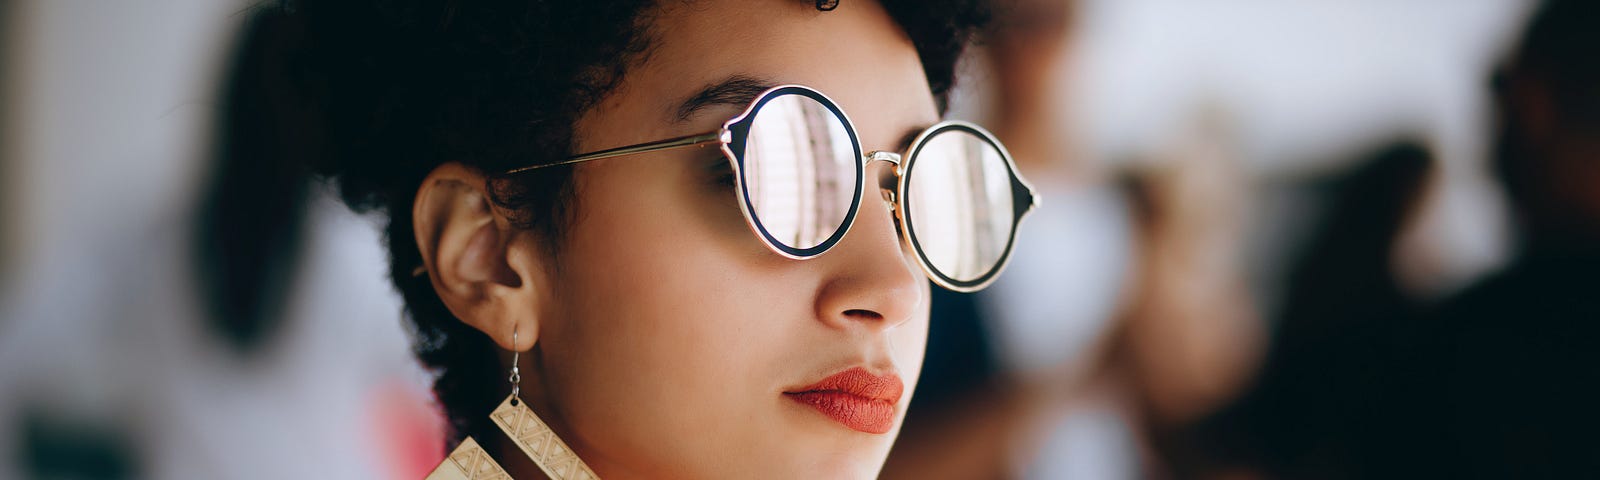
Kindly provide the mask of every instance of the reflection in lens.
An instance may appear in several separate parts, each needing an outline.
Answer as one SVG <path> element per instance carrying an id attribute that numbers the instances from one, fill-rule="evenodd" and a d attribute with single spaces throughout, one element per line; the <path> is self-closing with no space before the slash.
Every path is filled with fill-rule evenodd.
<path id="1" fill-rule="evenodd" d="M 976 281 L 994 269 L 1007 248 L 1014 220 L 1012 190 L 1009 171 L 1000 151 L 984 138 L 963 130 L 943 130 L 928 140 L 909 163 L 905 202 L 911 218 L 911 232 L 928 264 L 943 275 L 960 282 Z"/>
<path id="2" fill-rule="evenodd" d="M 822 104 L 806 96 L 790 94 L 775 98 L 762 106 L 755 117 L 747 140 L 742 173 L 752 212 L 760 225 L 778 242 L 795 249 L 808 249 L 820 245 L 842 227 L 856 194 L 859 156 L 842 119 Z"/>

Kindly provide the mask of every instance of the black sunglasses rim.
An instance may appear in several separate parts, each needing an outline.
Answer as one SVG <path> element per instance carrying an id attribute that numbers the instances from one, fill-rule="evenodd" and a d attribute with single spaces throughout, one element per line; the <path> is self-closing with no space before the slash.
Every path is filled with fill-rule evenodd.
<path id="1" fill-rule="evenodd" d="M 906 240 L 912 247 L 919 262 L 923 263 L 925 270 L 933 274 L 937 283 L 957 291 L 973 291 L 991 282 L 1008 262 L 1016 242 L 1016 234 L 1020 221 L 1034 202 L 1028 188 L 1021 179 L 1014 165 L 1009 161 L 1004 161 L 1012 191 L 1013 203 L 1011 224 L 1007 233 L 1007 242 L 998 258 L 983 274 L 971 280 L 962 280 L 949 276 L 929 259 L 915 232 L 916 226 L 911 212 L 915 201 L 915 195 L 910 195 L 909 186 L 921 149 L 940 134 L 951 131 L 961 131 L 981 139 L 998 152 L 1003 160 L 1010 158 L 997 140 L 987 132 L 964 123 L 951 122 L 939 124 L 920 134 L 906 155 L 898 190 L 902 221 L 904 225 Z"/>
<path id="2" fill-rule="evenodd" d="M 856 130 L 842 109 L 820 92 L 802 86 L 786 86 L 770 90 L 757 100 L 742 114 L 724 126 L 731 134 L 731 141 L 724 147 L 733 157 L 739 172 L 739 191 L 741 199 L 757 231 L 769 244 L 786 254 L 801 259 L 812 258 L 825 252 L 840 242 L 852 225 L 858 212 L 864 195 L 864 157 L 859 153 L 862 149 Z M 773 236 L 756 211 L 749 192 L 749 178 L 744 175 L 746 158 L 746 144 L 751 128 L 762 107 L 768 103 L 787 95 L 801 95 L 817 102 L 826 108 L 842 122 L 850 139 L 856 169 L 854 190 L 851 205 L 841 223 L 836 226 L 831 236 L 815 246 L 807 248 L 797 248 L 789 245 Z"/>

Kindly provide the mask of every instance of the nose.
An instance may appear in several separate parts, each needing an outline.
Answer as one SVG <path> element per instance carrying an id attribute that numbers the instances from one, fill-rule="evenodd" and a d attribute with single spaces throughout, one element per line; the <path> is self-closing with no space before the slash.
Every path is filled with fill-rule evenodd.
<path id="1" fill-rule="evenodd" d="M 896 228 L 893 213 L 880 194 L 874 182 L 867 182 L 868 188 L 851 229 L 828 253 L 812 260 L 821 263 L 827 275 L 817 301 L 818 317 L 835 328 L 866 328 L 876 331 L 886 330 L 912 319 L 925 299 L 925 280 L 906 250 Z M 891 175 L 896 165 L 889 162 L 870 162 L 866 178 L 881 178 L 886 168 Z"/>

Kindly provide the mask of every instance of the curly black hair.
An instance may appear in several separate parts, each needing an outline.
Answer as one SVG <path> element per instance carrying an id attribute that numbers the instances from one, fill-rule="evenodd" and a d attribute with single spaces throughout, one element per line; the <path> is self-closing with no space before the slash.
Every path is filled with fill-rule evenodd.
<path id="1" fill-rule="evenodd" d="M 492 340 L 452 316 L 425 277 L 411 274 L 422 262 L 412 231 L 412 198 L 426 175 L 443 162 L 458 162 L 481 172 L 499 172 L 514 166 L 555 160 L 572 154 L 574 121 L 616 87 L 626 73 L 652 47 L 650 24 L 655 2 L 643 0 L 571 1 L 511 0 L 280 0 L 254 8 L 245 28 L 223 96 L 227 122 L 222 136 L 237 144 L 270 147 L 270 155 L 242 148 L 222 149 L 224 164 L 246 161 L 289 162 L 337 182 L 343 199 L 353 210 L 385 214 L 391 278 L 404 300 L 416 356 L 436 374 L 435 392 L 451 422 L 450 444 L 483 428 L 488 413 L 506 389 Z M 913 42 L 941 111 L 953 82 L 957 59 L 990 15 L 982 0 L 917 1 L 887 0 L 882 4 Z M 549 168 L 511 178 L 492 177 L 490 199 L 512 213 L 516 226 L 544 234 L 554 255 L 574 202 L 569 168 Z M 838 0 L 817 0 L 818 10 L 832 10 Z"/>

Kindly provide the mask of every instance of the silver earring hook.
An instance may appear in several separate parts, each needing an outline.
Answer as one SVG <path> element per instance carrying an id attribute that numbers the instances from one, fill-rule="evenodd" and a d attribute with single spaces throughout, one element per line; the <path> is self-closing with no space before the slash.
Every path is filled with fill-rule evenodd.
<path id="1" fill-rule="evenodd" d="M 517 349 L 518 339 L 517 327 L 514 325 L 513 336 L 513 343 L 512 347 L 513 353 L 513 363 L 510 371 L 510 375 L 508 379 L 512 387 L 511 396 L 515 398 L 519 397 L 520 391 L 520 382 L 521 380 L 519 367 L 520 353 Z"/>

